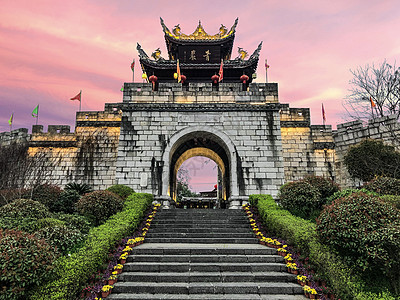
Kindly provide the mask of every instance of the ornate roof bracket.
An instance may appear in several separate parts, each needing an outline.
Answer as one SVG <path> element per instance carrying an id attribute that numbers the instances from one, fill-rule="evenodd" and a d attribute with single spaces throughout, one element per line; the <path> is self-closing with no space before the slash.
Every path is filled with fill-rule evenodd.
<path id="1" fill-rule="evenodd" d="M 261 41 L 257 48 L 253 53 L 248 60 L 258 59 L 256 60 L 258 60 L 261 49 L 262 48 L 262 44 L 263 42 Z"/>
<path id="2" fill-rule="evenodd" d="M 140 44 L 138 42 L 137 44 L 137 48 L 136 48 L 139 54 L 140 59 L 144 59 L 144 58 L 148 59 L 149 57 L 142 48 Z"/>

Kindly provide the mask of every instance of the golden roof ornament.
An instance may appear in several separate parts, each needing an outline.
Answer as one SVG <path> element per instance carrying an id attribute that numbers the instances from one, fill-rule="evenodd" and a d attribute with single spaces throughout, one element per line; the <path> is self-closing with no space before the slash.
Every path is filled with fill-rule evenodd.
<path id="1" fill-rule="evenodd" d="M 209 35 L 205 30 L 200 21 L 199 20 L 199 24 L 193 33 L 189 35 L 187 35 L 181 32 L 180 24 L 176 25 L 171 32 L 165 24 L 162 18 L 159 19 L 163 28 L 164 33 L 169 36 L 175 39 L 180 40 L 218 40 L 226 38 L 234 34 L 238 22 L 238 18 L 236 19 L 234 24 L 229 31 L 222 23 L 218 33 L 214 35 Z"/>
<path id="2" fill-rule="evenodd" d="M 157 48 L 151 55 L 154 59 L 155 60 L 157 61 L 158 60 L 161 58 L 161 52 L 160 48 Z"/>
<path id="3" fill-rule="evenodd" d="M 240 47 L 238 47 L 239 58 L 242 60 L 243 60 L 248 57 L 248 52 L 242 48 Z"/>

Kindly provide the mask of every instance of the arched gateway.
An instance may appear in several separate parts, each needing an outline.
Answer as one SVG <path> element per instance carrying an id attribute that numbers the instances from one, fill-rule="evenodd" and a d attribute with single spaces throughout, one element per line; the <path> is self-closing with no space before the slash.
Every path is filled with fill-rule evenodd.
<path id="1" fill-rule="evenodd" d="M 176 197 L 176 177 L 178 169 L 185 160 L 195 156 L 204 156 L 213 160 L 217 165 L 222 176 L 222 189 L 223 199 L 227 199 L 231 196 L 239 196 L 237 181 L 237 172 L 232 172 L 237 166 L 235 146 L 227 135 L 223 132 L 213 128 L 202 126 L 190 126 L 179 131 L 172 136 L 165 150 L 163 157 L 163 194 L 171 196 L 174 200 Z"/>
<path id="2" fill-rule="evenodd" d="M 265 193 L 276 195 L 284 177 L 278 96 L 276 84 L 256 84 L 252 83 L 258 62 L 261 45 L 247 58 L 247 52 L 242 50 L 237 58 L 231 59 L 237 19 L 230 30 L 224 30 L 215 35 L 208 35 L 200 24 L 193 34 L 187 35 L 169 30 L 161 19 L 167 45 L 169 59 L 164 59 L 159 51 L 150 58 L 138 44 L 140 64 L 149 83 L 124 83 L 123 103 L 119 107 L 122 112 L 121 127 L 116 168 L 116 178 L 118 183 L 130 186 L 137 191 L 153 193 L 166 207 L 174 203 L 176 196 L 176 174 L 183 161 L 194 156 L 204 156 L 216 161 L 222 180 L 222 194 L 229 204 L 229 208 L 237 208 L 253 193 Z"/>

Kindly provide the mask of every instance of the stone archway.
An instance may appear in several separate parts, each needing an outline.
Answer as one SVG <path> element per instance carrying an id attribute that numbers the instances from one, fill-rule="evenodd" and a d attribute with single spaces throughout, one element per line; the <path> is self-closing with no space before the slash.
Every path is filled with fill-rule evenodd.
<path id="1" fill-rule="evenodd" d="M 175 133 L 168 142 L 162 157 L 163 164 L 162 179 L 162 198 L 169 199 L 173 198 L 174 183 L 176 176 L 177 165 L 181 164 L 186 156 L 188 157 L 197 151 L 203 152 L 202 156 L 206 156 L 214 160 L 224 171 L 224 188 L 227 198 L 234 198 L 239 196 L 237 173 L 236 171 L 237 165 L 236 150 L 234 144 L 224 132 L 209 127 L 201 126 L 193 126 L 187 127 Z M 200 150 L 197 148 L 203 148 L 209 150 Z"/>

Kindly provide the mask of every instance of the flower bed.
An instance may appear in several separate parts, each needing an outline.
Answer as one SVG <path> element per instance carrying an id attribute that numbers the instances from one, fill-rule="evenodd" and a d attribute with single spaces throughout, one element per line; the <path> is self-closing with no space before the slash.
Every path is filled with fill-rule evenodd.
<path id="1" fill-rule="evenodd" d="M 258 209 L 259 218 L 258 223 L 266 226 L 270 234 L 277 235 L 286 240 L 289 246 L 286 248 L 300 249 L 303 256 L 305 266 L 312 262 L 314 270 L 326 278 L 330 285 L 341 299 L 353 299 L 374 300 L 379 299 L 392 300 L 396 299 L 389 292 L 383 291 L 376 293 L 368 291 L 369 287 L 366 283 L 345 264 L 339 256 L 335 254 L 325 245 L 320 242 L 315 229 L 315 224 L 295 216 L 278 206 L 270 195 L 250 195 L 249 201 L 254 207 Z M 292 256 L 296 261 L 296 256 L 294 252 Z M 323 289 L 323 283 L 320 288 Z"/>
<path id="2" fill-rule="evenodd" d="M 122 239 L 136 230 L 146 211 L 153 199 L 152 195 L 137 193 L 128 197 L 124 204 L 124 209 L 110 218 L 103 224 L 91 230 L 83 247 L 77 252 L 68 257 L 65 257 L 57 261 L 55 275 L 54 273 L 53 280 L 41 286 L 32 292 L 31 299 L 56 300 L 75 299 L 84 286 L 87 286 L 88 282 L 97 280 L 104 275 L 95 272 L 103 267 L 104 263 L 110 260 L 110 249 L 114 249 Z"/>

